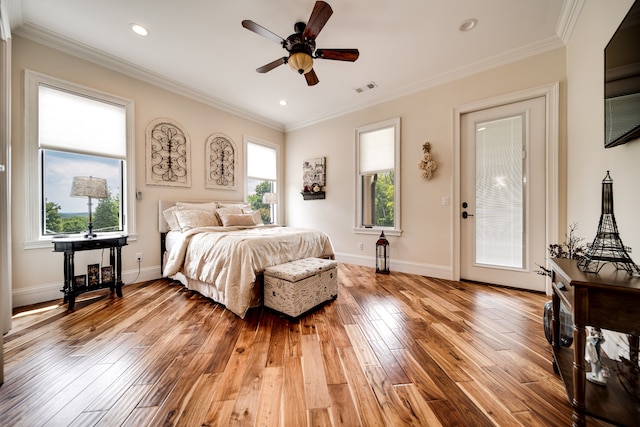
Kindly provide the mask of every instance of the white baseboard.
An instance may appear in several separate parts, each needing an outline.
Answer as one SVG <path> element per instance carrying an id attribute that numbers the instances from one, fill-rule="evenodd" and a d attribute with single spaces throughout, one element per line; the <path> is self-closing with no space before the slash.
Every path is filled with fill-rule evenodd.
<path id="1" fill-rule="evenodd" d="M 12 291 L 12 307 L 14 308 L 44 302 L 58 300 L 64 298 L 61 289 L 64 287 L 62 282 L 48 283 Z M 126 285 L 132 283 L 153 280 L 161 277 L 160 265 L 141 269 L 139 273 L 137 269 L 122 272 L 122 277 L 124 285 L 124 292 L 126 296 Z"/>
<path id="2" fill-rule="evenodd" d="M 47 283 L 27 288 L 21 288 L 12 292 L 12 308 L 61 299 L 63 296 L 61 290 L 63 286 L 62 282 Z M 443 279 L 452 280 L 452 270 L 450 266 L 441 266 L 390 259 L 391 270 L 405 273 L 437 278 Z M 162 277 L 159 265 L 141 269 L 138 275 L 138 270 L 129 270 L 122 273 L 123 281 L 125 284 L 124 292 L 126 296 L 126 285 L 132 283 L 158 279 Z M 343 253 L 336 253 L 336 261 L 375 268 L 375 260 L 370 257 L 361 256 Z"/>
<path id="3" fill-rule="evenodd" d="M 449 266 L 445 266 L 435 265 L 390 259 L 389 262 L 391 271 L 396 271 L 405 273 L 450 280 L 452 280 L 452 268 Z M 375 259 L 368 257 L 344 253 L 336 253 L 336 261 L 352 264 L 375 268 Z"/>

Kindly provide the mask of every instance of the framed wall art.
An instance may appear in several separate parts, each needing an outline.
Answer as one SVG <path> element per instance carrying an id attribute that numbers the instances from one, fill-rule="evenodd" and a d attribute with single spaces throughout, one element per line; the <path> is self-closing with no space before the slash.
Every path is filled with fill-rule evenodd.
<path id="1" fill-rule="evenodd" d="M 319 186 L 321 190 L 324 190 L 325 185 L 326 167 L 326 157 L 317 157 L 319 158 L 310 159 L 303 162 L 303 187 L 313 189 L 314 184 L 315 185 Z"/>
<path id="2" fill-rule="evenodd" d="M 86 288 L 86 275 L 78 275 L 74 276 L 74 282 L 73 289 L 78 290 Z"/>
<path id="3" fill-rule="evenodd" d="M 238 187 L 235 178 L 237 161 L 237 151 L 235 143 L 228 136 L 223 133 L 214 133 L 208 137 L 205 146 L 205 188 L 234 190 Z"/>
<path id="4" fill-rule="evenodd" d="M 326 171 L 326 160 L 324 156 L 312 159 L 306 160 L 303 163 L 303 191 L 301 192 L 304 200 L 325 199 Z"/>
<path id="5" fill-rule="evenodd" d="M 109 283 L 113 282 L 113 266 L 109 265 L 110 266 L 103 266 L 101 269 L 101 273 L 102 283 Z"/>
<path id="6" fill-rule="evenodd" d="M 87 274 L 88 286 L 97 286 L 100 282 L 100 265 L 98 264 L 91 264 L 87 266 Z"/>
<path id="7" fill-rule="evenodd" d="M 146 184 L 153 185 L 191 187 L 191 172 L 190 139 L 183 127 L 174 120 L 166 118 L 158 118 L 149 123 L 145 131 L 146 143 Z"/>

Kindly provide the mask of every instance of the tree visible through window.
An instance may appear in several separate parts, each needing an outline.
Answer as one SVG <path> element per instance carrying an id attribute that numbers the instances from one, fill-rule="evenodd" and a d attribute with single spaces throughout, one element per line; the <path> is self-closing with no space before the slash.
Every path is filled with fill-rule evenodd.
<path id="1" fill-rule="evenodd" d="M 80 154 L 42 149 L 42 192 L 45 208 L 45 214 L 43 218 L 43 235 L 66 233 L 82 233 L 88 229 L 88 197 L 71 197 L 70 192 L 73 176 L 88 176 L 92 174 L 99 177 L 107 179 L 109 196 L 105 199 L 92 199 L 92 211 L 93 231 L 98 232 L 122 231 L 121 212 L 120 208 L 121 192 L 120 185 L 122 173 L 122 165 L 120 160 Z M 63 171 L 73 171 L 73 173 L 63 173 Z"/>
<path id="2" fill-rule="evenodd" d="M 263 222 L 266 224 L 276 223 L 277 219 L 276 204 L 269 204 L 264 202 L 264 195 L 267 193 L 277 194 L 277 146 L 265 143 L 260 143 L 247 141 L 245 146 L 246 148 L 247 170 L 247 202 L 250 203 L 252 210 L 260 212 Z"/>
<path id="3" fill-rule="evenodd" d="M 93 231 L 100 233 L 115 232 L 125 232 L 131 236 L 135 231 L 133 203 L 127 202 L 127 197 L 133 194 L 134 156 L 132 137 L 132 120 L 133 102 L 128 100 L 60 80 L 27 70 L 25 74 L 26 86 L 26 113 L 28 150 L 27 163 L 34 173 L 29 175 L 26 185 L 28 203 L 26 247 L 39 247 L 37 242 L 47 240 L 57 234 L 82 233 L 88 229 L 88 197 L 71 197 L 73 177 L 80 176 L 102 178 L 107 181 L 108 197 L 104 199 L 91 199 Z"/>
<path id="4" fill-rule="evenodd" d="M 399 118 L 366 126 L 357 129 L 356 134 L 358 184 L 357 207 L 357 224 L 356 231 L 377 228 L 389 228 L 399 233 L 399 197 L 400 193 L 398 180 L 399 158 Z"/>

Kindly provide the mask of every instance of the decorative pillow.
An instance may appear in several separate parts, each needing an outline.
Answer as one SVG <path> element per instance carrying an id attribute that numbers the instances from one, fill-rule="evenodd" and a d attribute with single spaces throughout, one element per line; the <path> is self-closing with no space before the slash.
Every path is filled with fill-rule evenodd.
<path id="1" fill-rule="evenodd" d="M 222 221 L 223 226 L 227 227 L 228 226 L 252 226 L 256 225 L 253 214 L 244 214 L 242 213 L 238 214 L 234 214 L 231 213 L 227 214 L 221 214 L 220 217 Z"/>
<path id="2" fill-rule="evenodd" d="M 179 208 L 175 211 L 180 229 L 183 232 L 195 228 L 209 226 L 221 226 L 215 211 L 212 210 L 184 209 Z"/>
<path id="3" fill-rule="evenodd" d="M 178 202 L 180 201 L 176 202 L 176 206 L 179 208 L 189 209 L 204 210 L 214 211 L 218 206 L 216 202 L 191 203 L 185 202 Z"/>
<path id="4" fill-rule="evenodd" d="M 237 214 L 241 214 L 245 213 L 241 208 L 237 207 L 227 207 L 225 208 L 220 208 L 216 209 L 216 211 L 221 218 L 222 215 Z"/>
<path id="5" fill-rule="evenodd" d="M 181 202 L 177 201 L 176 205 L 178 209 L 193 210 L 201 210 L 209 212 L 213 212 L 215 220 L 213 224 L 207 224 L 213 226 L 221 226 L 222 224 L 221 219 L 214 213 L 217 207 L 217 203 L 215 202 L 192 203 L 188 202 Z"/>
<path id="6" fill-rule="evenodd" d="M 249 212 L 244 212 L 253 216 L 254 221 L 255 225 L 262 225 L 263 223 L 263 221 L 261 215 L 259 211 L 253 211 Z"/>
<path id="7" fill-rule="evenodd" d="M 242 203 L 240 202 L 238 203 L 218 203 L 218 208 L 238 208 L 243 211 L 248 209 L 249 210 L 251 209 L 251 205 L 246 203 Z"/>
<path id="8" fill-rule="evenodd" d="M 164 218 L 168 225 L 169 230 L 177 231 L 180 230 L 180 227 L 175 213 L 177 209 L 176 205 L 171 207 L 163 211 L 163 214 Z"/>

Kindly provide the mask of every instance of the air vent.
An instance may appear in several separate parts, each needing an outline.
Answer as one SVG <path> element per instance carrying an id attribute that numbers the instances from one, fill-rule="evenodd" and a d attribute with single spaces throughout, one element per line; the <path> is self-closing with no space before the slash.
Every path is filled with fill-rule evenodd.
<path id="1" fill-rule="evenodd" d="M 370 82 L 365 85 L 354 89 L 357 93 L 361 93 L 375 88 L 377 87 L 377 84 L 374 82 Z"/>

